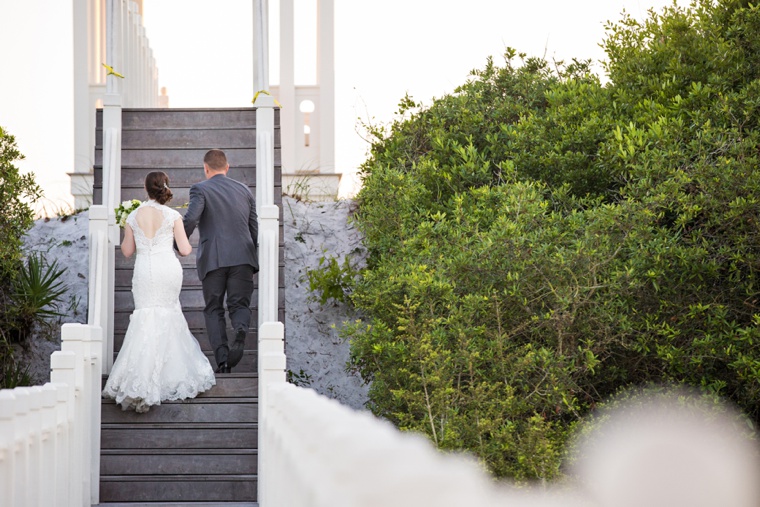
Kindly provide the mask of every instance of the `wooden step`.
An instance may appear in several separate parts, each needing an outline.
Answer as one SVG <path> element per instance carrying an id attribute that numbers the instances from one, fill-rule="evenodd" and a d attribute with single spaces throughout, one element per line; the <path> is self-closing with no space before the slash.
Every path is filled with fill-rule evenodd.
<path id="1" fill-rule="evenodd" d="M 202 285 L 197 275 L 197 269 L 194 263 L 185 262 L 183 265 L 183 289 L 194 288 L 201 288 Z M 132 267 L 128 268 L 116 269 L 115 274 L 115 284 L 116 290 L 124 290 L 131 291 L 133 271 Z M 278 274 L 280 280 L 284 280 L 284 266 L 280 266 Z M 254 288 L 258 288 L 258 277 L 254 276 Z"/>
<path id="2" fill-rule="evenodd" d="M 197 286 L 185 287 L 183 286 L 179 296 L 179 300 L 183 310 L 191 311 L 195 309 L 203 309 L 206 305 L 203 297 L 202 288 Z M 115 306 L 121 312 L 126 312 L 131 313 L 134 309 L 134 302 L 131 290 L 116 290 L 114 296 Z M 251 302 L 251 309 L 257 309 L 258 305 L 258 291 L 254 290 Z M 284 294 L 279 294 L 279 298 L 283 300 L 284 304 Z"/>
<path id="3" fill-rule="evenodd" d="M 189 505 L 193 502 L 251 502 L 257 498 L 257 475 L 229 474 L 231 475 L 165 475 L 161 476 L 141 475 L 128 475 L 124 476 L 102 475 L 100 482 L 100 498 L 107 502 L 159 502 L 164 501 L 187 502 L 183 505 Z"/>
<path id="4" fill-rule="evenodd" d="M 118 476 L 131 475 L 221 475 L 246 474 L 251 475 L 257 474 L 257 456 L 256 449 L 244 448 L 227 448 L 221 449 L 135 449 L 103 450 L 101 456 L 101 475 L 114 475 Z"/>
<path id="5" fill-rule="evenodd" d="M 252 107 L 245 108 L 188 108 L 154 109 L 126 108 L 122 110 L 122 130 L 153 128 L 157 129 L 194 128 L 216 129 L 243 128 L 256 128 L 256 110 Z"/>
<path id="6" fill-rule="evenodd" d="M 107 502 L 98 504 L 92 507 L 188 507 L 188 502 L 153 502 L 145 503 L 141 502 L 135 503 L 134 502 L 122 503 Z M 194 502 L 190 505 L 193 507 L 258 507 L 258 503 L 254 502 Z"/>
<path id="7" fill-rule="evenodd" d="M 256 132 L 254 128 L 221 128 L 217 129 L 195 128 L 182 128 L 166 129 L 147 128 L 143 129 L 125 129 L 122 133 L 122 147 L 127 149 L 142 148 L 197 148 L 202 147 L 208 149 L 216 148 L 225 150 L 233 148 L 255 148 Z M 96 147 L 102 148 L 102 129 L 96 129 Z"/>
<path id="8" fill-rule="evenodd" d="M 258 425 L 254 423 L 225 423 L 205 424 L 191 423 L 181 424 L 173 423 L 163 424 L 159 423 L 135 425 L 123 423 L 103 424 L 101 434 L 101 445 L 104 450 L 129 449 L 212 449 L 245 448 L 256 449 L 258 445 Z"/>
<path id="9" fill-rule="evenodd" d="M 191 333 L 198 343 L 202 351 L 211 351 L 211 348 L 204 322 L 204 326 L 189 328 Z M 257 328 L 250 327 L 245 340 L 246 349 L 252 353 L 256 352 L 258 341 Z M 126 331 L 125 329 L 116 329 L 114 335 L 114 349 L 116 353 L 121 349 Z M 226 331 L 228 340 L 234 340 L 235 334 L 228 322 Z"/>
<path id="10" fill-rule="evenodd" d="M 244 373 L 234 374 L 225 375 L 223 378 L 217 377 L 216 381 L 216 385 L 209 390 L 199 395 L 198 398 L 244 398 L 249 399 L 256 398 L 258 394 L 258 375 L 255 373 Z M 105 387 L 108 376 L 103 374 L 101 381 L 101 388 Z"/>
<path id="11" fill-rule="evenodd" d="M 233 374 L 242 373 L 256 373 L 258 366 L 258 354 L 257 350 L 251 348 L 250 342 L 246 342 L 246 347 L 249 347 L 244 352 L 241 360 L 233 369 Z M 218 366 L 216 362 L 214 353 L 209 350 L 202 350 L 206 357 L 214 370 Z M 118 356 L 118 350 L 116 350 L 113 357 L 115 361 Z M 217 373 L 217 379 L 228 374 Z M 227 336 L 232 336 L 230 332 Z"/>
<path id="12" fill-rule="evenodd" d="M 202 168 L 202 162 L 196 169 L 178 168 L 155 168 L 151 170 L 160 170 L 166 173 L 169 178 L 171 188 L 189 187 L 194 184 L 205 180 L 205 176 Z M 227 176 L 254 189 L 256 182 L 255 167 L 245 166 L 230 167 Z M 123 186 L 131 186 L 141 188 L 144 184 L 144 178 L 147 173 L 144 168 L 136 168 L 123 166 L 121 176 Z M 98 187 L 102 187 L 102 172 L 98 172 L 94 182 Z"/>
<path id="13" fill-rule="evenodd" d="M 240 398 L 233 401 L 220 399 L 198 397 L 190 400 L 171 402 L 165 402 L 158 406 L 153 407 L 146 413 L 137 413 L 130 410 L 124 411 L 112 400 L 103 400 L 101 407 L 102 423 L 123 423 L 144 424 L 169 422 L 180 423 L 216 423 L 220 421 L 257 422 L 258 415 L 257 404 L 257 399 Z"/>
<path id="14" fill-rule="evenodd" d="M 196 230 L 190 238 L 190 242 L 193 247 L 193 251 L 187 256 L 178 258 L 183 267 L 196 267 L 197 243 L 198 231 Z M 120 247 L 116 247 L 115 264 L 115 269 L 133 269 L 135 260 L 134 256 L 128 258 L 123 255 L 120 250 Z M 284 242 L 282 235 L 278 251 L 278 266 L 284 266 L 285 255 L 284 252 Z"/>

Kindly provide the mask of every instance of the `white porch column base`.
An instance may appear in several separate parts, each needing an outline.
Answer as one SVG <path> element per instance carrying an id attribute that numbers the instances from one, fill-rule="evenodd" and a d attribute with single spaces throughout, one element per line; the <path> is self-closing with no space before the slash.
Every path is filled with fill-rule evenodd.
<path id="1" fill-rule="evenodd" d="M 85 209 L 92 205 L 92 196 L 94 181 L 94 173 L 74 172 L 72 173 L 67 173 L 71 181 L 71 192 L 75 200 L 74 205 L 75 209 Z"/>

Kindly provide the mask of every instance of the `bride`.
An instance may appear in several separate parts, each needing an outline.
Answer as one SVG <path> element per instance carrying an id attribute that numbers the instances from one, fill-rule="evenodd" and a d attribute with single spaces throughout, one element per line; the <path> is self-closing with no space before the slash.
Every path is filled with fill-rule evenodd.
<path id="1" fill-rule="evenodd" d="M 135 305 L 122 346 L 103 391 L 103 396 L 114 399 L 125 410 L 132 408 L 137 412 L 147 412 L 152 405 L 159 405 L 162 401 L 192 398 L 216 384 L 213 369 L 188 327 L 179 302 L 182 279 L 182 268 L 173 250 L 175 240 L 181 257 L 189 255 L 192 249 L 183 227 L 181 214 L 165 205 L 172 197 L 168 177 L 165 173 L 156 170 L 145 177 L 145 186 L 149 199 L 128 215 L 121 251 L 127 258 L 137 252 L 133 273 L 132 290 Z"/>

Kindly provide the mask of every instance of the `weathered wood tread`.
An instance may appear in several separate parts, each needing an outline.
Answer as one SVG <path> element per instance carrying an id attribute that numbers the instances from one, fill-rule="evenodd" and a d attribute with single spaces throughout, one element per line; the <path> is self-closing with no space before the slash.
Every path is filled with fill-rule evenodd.
<path id="1" fill-rule="evenodd" d="M 91 507 L 189 507 L 258 507 L 258 503 L 242 502 L 194 502 L 190 503 L 186 502 L 170 502 L 128 503 L 100 503 Z"/>
<path id="2" fill-rule="evenodd" d="M 108 482 L 112 481 L 125 482 L 184 482 L 191 480 L 194 482 L 214 482 L 223 481 L 246 482 L 257 480 L 257 474 L 247 474 L 243 475 L 235 474 L 228 474 L 224 475 L 194 475 L 190 476 L 186 475 L 101 475 L 101 482 Z"/>
<path id="3" fill-rule="evenodd" d="M 103 423 L 100 428 L 105 429 L 137 428 L 141 430 L 160 429 L 182 430 L 193 429 L 213 429 L 218 428 L 235 430 L 238 429 L 258 429 L 258 424 L 254 422 L 250 423 L 233 422 L 199 423 L 186 422 L 176 423 L 171 422 L 157 423 L 158 422 L 143 424 L 137 426 L 133 423 L 129 422 L 112 423 Z"/>
<path id="4" fill-rule="evenodd" d="M 232 398 L 227 396 L 221 397 L 216 397 L 210 396 L 208 397 L 199 397 L 182 400 L 172 401 L 162 401 L 160 406 L 197 404 L 254 404 L 258 403 L 258 397 L 250 397 Z M 102 399 L 102 405 L 115 405 L 115 400 L 111 399 Z M 233 373 L 224 375 L 235 375 Z"/>
<path id="5" fill-rule="evenodd" d="M 142 455 L 192 455 L 196 456 L 201 455 L 216 455 L 220 454 L 229 455 L 257 455 L 257 449 L 253 448 L 235 448 L 213 449 L 171 449 L 173 450 L 159 449 L 132 448 L 134 449 L 105 449 L 102 451 L 103 455 L 125 456 Z"/>

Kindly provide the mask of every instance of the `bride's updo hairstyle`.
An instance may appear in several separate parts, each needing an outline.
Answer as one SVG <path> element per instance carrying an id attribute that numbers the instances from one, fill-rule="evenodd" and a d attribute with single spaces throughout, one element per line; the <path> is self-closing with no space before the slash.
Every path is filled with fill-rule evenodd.
<path id="1" fill-rule="evenodd" d="M 148 174 L 145 179 L 145 188 L 150 199 L 154 200 L 160 204 L 164 204 L 168 202 L 172 199 L 173 195 L 169 187 L 169 178 L 163 171 L 155 171 Z"/>

